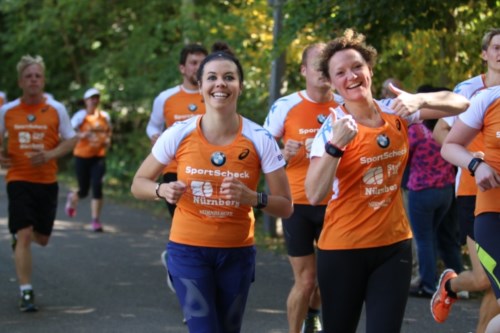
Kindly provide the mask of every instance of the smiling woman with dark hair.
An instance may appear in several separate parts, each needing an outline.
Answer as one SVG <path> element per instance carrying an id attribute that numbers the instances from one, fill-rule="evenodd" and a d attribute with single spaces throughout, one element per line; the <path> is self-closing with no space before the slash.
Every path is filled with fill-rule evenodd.
<path id="1" fill-rule="evenodd" d="M 246 301 L 255 272 L 254 217 L 253 208 L 261 209 L 268 214 L 279 217 L 288 217 L 293 211 L 289 186 L 284 167 L 285 163 L 275 139 L 260 126 L 237 113 L 237 102 L 243 88 L 243 72 L 239 61 L 230 53 L 219 50 L 204 58 L 197 75 L 202 96 L 206 105 L 205 115 L 178 122 L 164 132 L 153 146 L 152 152 L 145 160 L 135 175 L 132 186 L 132 193 L 139 199 L 159 199 L 177 205 L 167 248 L 169 273 L 190 332 L 240 332 Z M 178 181 L 166 183 L 156 183 L 155 179 L 164 166 L 174 159 L 178 162 Z M 265 175 L 270 193 L 256 192 L 261 172 Z"/>

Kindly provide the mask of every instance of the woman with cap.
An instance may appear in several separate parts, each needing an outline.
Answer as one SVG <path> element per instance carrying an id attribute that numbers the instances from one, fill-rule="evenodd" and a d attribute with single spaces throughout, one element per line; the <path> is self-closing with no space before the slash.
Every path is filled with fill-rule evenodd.
<path id="1" fill-rule="evenodd" d="M 78 184 L 78 190 L 70 192 L 67 197 L 66 207 L 65 208 L 66 214 L 70 217 L 76 216 L 76 209 L 79 199 L 84 198 L 88 195 L 90 187 L 92 187 L 91 214 L 92 221 L 91 226 L 93 231 L 100 232 L 104 230 L 100 221 L 100 215 L 103 203 L 103 181 L 106 169 L 105 164 L 105 159 L 106 153 L 111 141 L 111 136 L 112 130 L 109 114 L 99 108 L 100 98 L 100 92 L 94 88 L 89 88 L 84 95 L 85 109 L 80 110 L 74 114 L 71 120 L 72 127 L 78 132 L 79 140 L 73 152 L 75 159 L 75 166 Z"/>

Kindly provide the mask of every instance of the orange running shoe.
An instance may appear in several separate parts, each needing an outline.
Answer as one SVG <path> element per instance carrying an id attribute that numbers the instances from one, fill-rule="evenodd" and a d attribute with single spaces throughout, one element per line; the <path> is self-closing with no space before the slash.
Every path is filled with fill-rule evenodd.
<path id="1" fill-rule="evenodd" d="M 441 323 L 445 322 L 450 312 L 452 304 L 458 299 L 455 297 L 451 297 L 446 290 L 445 287 L 446 282 L 451 279 L 457 277 L 457 275 L 454 270 L 450 269 L 446 269 L 441 275 L 439 281 L 438 288 L 434 294 L 431 300 L 430 304 L 431 312 L 433 317 L 436 322 Z"/>

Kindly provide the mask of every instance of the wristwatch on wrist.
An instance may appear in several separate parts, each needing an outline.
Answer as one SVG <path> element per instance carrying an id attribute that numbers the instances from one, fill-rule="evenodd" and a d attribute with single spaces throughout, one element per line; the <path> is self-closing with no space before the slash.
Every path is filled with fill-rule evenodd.
<path id="1" fill-rule="evenodd" d="M 166 199 L 159 194 L 160 187 L 163 183 L 157 183 L 155 190 L 156 194 L 157 197 L 161 199 Z"/>
<path id="2" fill-rule="evenodd" d="M 332 156 L 338 158 L 342 157 L 344 153 L 344 150 L 332 144 L 328 141 L 325 145 L 325 152 Z"/>
<path id="3" fill-rule="evenodd" d="M 476 157 L 471 160 L 468 166 L 468 169 L 471 175 L 471 176 L 475 176 L 475 172 L 480 164 L 485 161 L 483 159 L 479 158 Z"/>
<path id="4" fill-rule="evenodd" d="M 257 205 L 253 208 L 261 209 L 266 207 L 268 202 L 268 197 L 267 193 L 263 192 L 257 192 Z"/>

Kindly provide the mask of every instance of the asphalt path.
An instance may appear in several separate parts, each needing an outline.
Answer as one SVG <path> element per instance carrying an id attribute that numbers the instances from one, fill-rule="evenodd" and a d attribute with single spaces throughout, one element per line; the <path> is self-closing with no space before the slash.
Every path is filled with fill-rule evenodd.
<path id="1" fill-rule="evenodd" d="M 146 209 L 135 209 L 123 204 L 105 202 L 102 219 L 106 232 L 96 234 L 90 230 L 89 199 L 80 202 L 77 216 L 72 219 L 66 217 L 63 210 L 67 189 L 61 185 L 57 218 L 52 238 L 48 246 L 42 248 L 33 244 L 33 284 L 39 312 L 33 313 L 20 313 L 17 307 L 18 289 L 10 245 L 10 237 L 7 226 L 7 200 L 3 176 L 0 174 L 0 333 L 25 333 L 112 332 L 183 333 L 188 331 L 182 320 L 182 315 L 175 297 L 166 286 L 164 269 L 160 260 L 160 254 L 164 248 L 168 235 L 167 210 L 164 218 L 154 216 Z M 293 281 L 290 267 L 286 257 L 260 248 L 257 255 L 256 280 L 251 289 L 244 320 L 242 333 L 287 333 L 286 299 Z M 409 297 L 402 332 L 406 333 L 473 332 L 478 317 L 479 299 L 462 300 L 454 304 L 450 317 L 445 324 L 436 324 L 429 313 L 429 300 Z M 364 333 L 364 315 L 357 330 Z"/>

